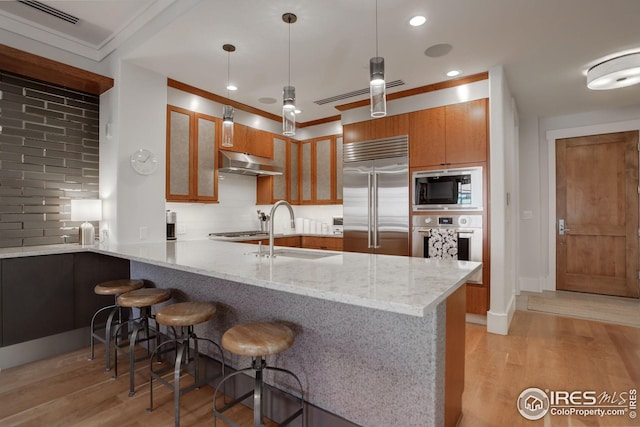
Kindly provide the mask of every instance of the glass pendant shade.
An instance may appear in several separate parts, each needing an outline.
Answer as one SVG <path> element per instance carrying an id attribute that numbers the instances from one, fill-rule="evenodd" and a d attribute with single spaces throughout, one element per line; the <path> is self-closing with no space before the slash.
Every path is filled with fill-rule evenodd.
<path id="1" fill-rule="evenodd" d="M 234 108 L 226 104 L 223 108 L 222 138 L 221 145 L 224 147 L 233 147 L 234 123 L 233 119 L 234 115 Z"/>
<path id="2" fill-rule="evenodd" d="M 386 116 L 386 86 L 384 78 L 384 58 L 380 57 L 374 57 L 370 59 L 370 102 L 371 116 L 375 118 Z"/>
<path id="3" fill-rule="evenodd" d="M 287 136 L 291 136 L 295 135 L 296 116 L 295 111 L 295 87 L 291 86 L 285 86 L 283 90 L 283 109 L 282 113 L 283 127 L 283 135 Z"/>

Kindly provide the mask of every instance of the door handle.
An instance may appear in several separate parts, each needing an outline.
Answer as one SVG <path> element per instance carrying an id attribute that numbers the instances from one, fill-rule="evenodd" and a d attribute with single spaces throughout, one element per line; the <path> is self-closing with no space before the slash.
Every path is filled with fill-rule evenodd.
<path id="1" fill-rule="evenodd" d="M 570 229 L 565 227 L 565 220 L 563 219 L 559 219 L 558 222 L 558 234 L 561 235 L 565 235 L 565 232 L 570 231 Z"/>
<path id="2" fill-rule="evenodd" d="M 374 186 L 374 194 L 373 207 L 374 205 L 373 214 L 373 219 L 374 223 L 373 232 L 373 248 L 380 248 L 379 243 L 378 220 L 378 182 L 379 174 L 375 173 L 373 177 L 374 178 L 373 182 Z"/>

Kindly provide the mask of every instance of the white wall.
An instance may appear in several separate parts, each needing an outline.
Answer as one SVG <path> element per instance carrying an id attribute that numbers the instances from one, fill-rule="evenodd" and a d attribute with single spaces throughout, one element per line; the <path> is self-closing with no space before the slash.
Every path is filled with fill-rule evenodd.
<path id="1" fill-rule="evenodd" d="M 494 66 L 489 71 L 490 99 L 490 204 L 491 279 L 490 309 L 487 315 L 487 328 L 489 332 L 506 335 L 515 309 L 515 288 L 517 267 L 515 254 L 517 237 L 513 223 L 514 212 L 518 203 L 517 196 L 517 173 L 514 161 L 517 151 L 517 115 L 502 66 Z"/>
<path id="2" fill-rule="evenodd" d="M 109 242 L 126 243 L 142 241 L 164 241 L 166 237 L 165 208 L 164 204 L 166 129 L 166 77 L 123 61 L 113 61 L 117 85 L 101 97 L 100 174 L 100 193 L 103 200 L 104 217 L 101 226 L 103 238 L 106 229 Z M 130 157 L 138 148 L 145 148 L 154 153 L 157 159 L 158 167 L 154 174 L 144 176 L 137 174 L 130 165 Z M 112 136 L 107 138 L 107 126 L 109 126 Z"/>
<path id="3" fill-rule="evenodd" d="M 541 221 L 546 212 L 543 208 L 541 201 L 540 185 L 541 181 L 540 158 L 540 146 L 538 134 L 538 118 L 530 118 L 520 121 L 520 141 L 519 145 L 520 155 L 518 160 L 520 184 L 519 192 L 520 196 L 520 208 L 519 213 L 520 217 L 518 221 L 520 243 L 518 247 L 519 276 L 518 281 L 518 291 L 540 292 L 544 286 L 540 272 L 542 255 L 546 257 L 546 251 L 543 255 L 541 243 L 542 234 Z"/>

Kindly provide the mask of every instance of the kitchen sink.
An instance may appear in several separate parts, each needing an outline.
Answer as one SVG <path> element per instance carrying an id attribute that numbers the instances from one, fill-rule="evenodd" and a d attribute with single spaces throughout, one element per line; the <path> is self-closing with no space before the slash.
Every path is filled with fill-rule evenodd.
<path id="1" fill-rule="evenodd" d="M 274 250 L 274 256 L 279 257 L 285 257 L 314 260 L 332 256 L 336 256 L 340 254 L 339 252 L 327 252 L 315 251 L 299 250 L 288 248 L 280 248 Z M 261 253 L 264 256 L 268 256 L 268 247 L 263 249 Z M 246 254 L 258 255 L 257 251 L 248 253 Z"/>
<path id="2" fill-rule="evenodd" d="M 245 237 L 258 237 L 256 238 L 268 237 L 268 233 L 264 231 L 256 230 L 252 230 L 248 231 L 226 232 L 213 233 L 209 233 L 209 237 L 226 237 L 230 238 Z"/>

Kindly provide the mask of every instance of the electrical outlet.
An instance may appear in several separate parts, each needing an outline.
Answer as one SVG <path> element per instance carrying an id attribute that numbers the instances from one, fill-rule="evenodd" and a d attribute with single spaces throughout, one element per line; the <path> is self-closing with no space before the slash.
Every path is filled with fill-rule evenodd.
<path id="1" fill-rule="evenodd" d="M 148 238 L 148 228 L 147 226 L 143 226 L 139 228 L 139 232 L 140 240 L 147 240 Z"/>

